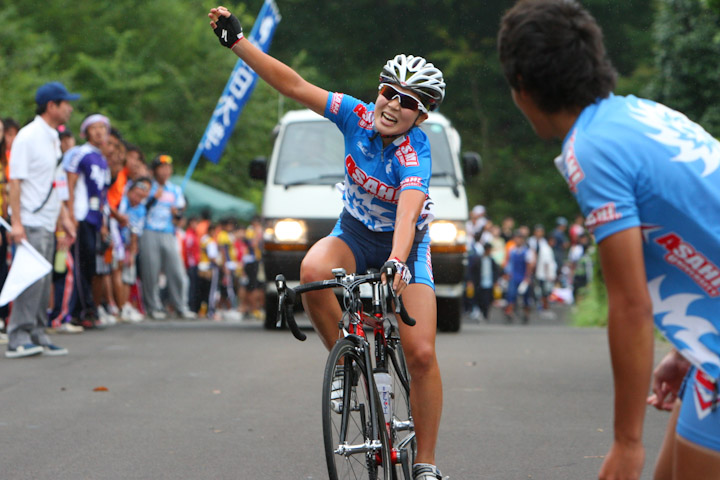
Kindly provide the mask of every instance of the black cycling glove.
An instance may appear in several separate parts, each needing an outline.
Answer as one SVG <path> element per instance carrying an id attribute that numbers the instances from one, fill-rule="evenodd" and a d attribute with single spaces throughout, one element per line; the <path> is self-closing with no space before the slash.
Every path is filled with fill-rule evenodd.
<path id="1" fill-rule="evenodd" d="M 213 32 L 218 36 L 221 45 L 231 48 L 243 38 L 243 34 L 242 27 L 237 17 L 231 14 L 228 18 L 221 15 L 215 23 L 217 25 Z"/>

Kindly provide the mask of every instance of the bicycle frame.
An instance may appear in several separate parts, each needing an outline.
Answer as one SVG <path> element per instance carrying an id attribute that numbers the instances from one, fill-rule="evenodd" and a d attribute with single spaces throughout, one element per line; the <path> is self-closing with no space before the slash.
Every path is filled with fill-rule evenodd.
<path id="1" fill-rule="evenodd" d="M 409 399 L 410 384 L 403 360 L 401 365 L 397 355 L 402 355 L 400 339 L 396 334 L 397 328 L 393 323 L 394 315 L 388 311 L 388 301 L 391 297 L 395 303 L 395 311 L 407 325 L 414 325 L 415 321 L 410 318 L 390 285 L 381 284 L 381 273 L 370 273 L 366 275 L 347 274 L 343 269 L 333 269 L 334 279 L 306 284 L 288 290 L 281 274 L 276 279 L 279 296 L 279 318 L 286 320 L 296 338 L 303 340 L 305 336 L 299 330 L 294 320 L 292 308 L 296 295 L 308 291 L 339 287 L 343 289 L 344 313 L 337 326 L 343 333 L 343 337 L 354 344 L 356 353 L 364 358 L 364 371 L 370 398 L 379 399 L 378 389 L 373 374 L 380 372 L 389 373 L 390 363 L 404 393 L 404 398 Z M 385 420 L 385 427 L 389 444 L 390 461 L 392 465 L 401 465 L 405 478 L 410 479 L 409 451 L 414 445 L 414 425 L 408 404 L 408 419 L 398 419 L 393 415 L 390 421 Z M 366 442 L 355 445 L 340 444 L 332 451 L 337 455 L 374 454 L 376 463 L 382 465 L 382 457 L 379 451 L 382 447 L 378 441 Z M 377 419 L 383 419 L 382 406 L 375 401 L 370 401 L 371 431 L 381 428 Z M 360 285 L 370 283 L 372 295 L 371 313 L 365 313 L 359 291 Z M 346 438 L 349 414 L 343 409 L 340 433 L 340 438 Z M 365 326 L 373 329 L 374 348 L 372 353 Z M 395 432 L 411 432 L 393 446 Z M 343 397 L 343 405 L 350 405 L 350 389 L 345 389 Z M 394 273 L 389 269 L 384 272 L 390 279 Z M 384 323 L 389 320 L 387 329 Z"/>

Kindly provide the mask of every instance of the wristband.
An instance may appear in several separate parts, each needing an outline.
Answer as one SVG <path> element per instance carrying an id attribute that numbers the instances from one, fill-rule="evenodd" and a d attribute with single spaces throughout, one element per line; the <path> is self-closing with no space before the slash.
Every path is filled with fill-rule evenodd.
<path id="1" fill-rule="evenodd" d="M 401 261 L 396 257 L 392 257 L 389 261 L 393 263 L 397 274 L 399 274 L 402 280 L 406 285 L 409 284 L 411 279 L 412 279 L 412 275 L 409 269 L 406 264 Z"/>
<path id="2" fill-rule="evenodd" d="M 214 32 L 222 45 L 228 48 L 232 48 L 236 44 L 243 38 L 244 38 L 241 24 L 237 18 L 232 14 L 228 17 L 220 16 L 216 22 L 216 26 Z"/>

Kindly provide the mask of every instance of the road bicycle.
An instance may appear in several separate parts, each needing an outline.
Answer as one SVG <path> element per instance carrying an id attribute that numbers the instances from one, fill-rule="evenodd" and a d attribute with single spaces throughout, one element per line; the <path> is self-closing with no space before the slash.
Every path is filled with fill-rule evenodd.
<path id="1" fill-rule="evenodd" d="M 282 274 L 275 277 L 279 297 L 278 314 L 279 322 L 284 320 L 297 339 L 305 341 L 306 337 L 294 320 L 294 307 L 297 296 L 305 292 L 333 288 L 342 288 L 343 315 L 338 324 L 342 335 L 330 352 L 326 364 L 322 389 L 322 411 L 324 446 L 329 478 L 333 480 L 368 478 L 372 480 L 412 480 L 411 471 L 417 448 L 410 404 L 410 379 L 394 313 L 398 313 L 404 323 L 410 326 L 416 324 L 404 308 L 400 297 L 395 294 L 390 281 L 386 285 L 380 280 L 383 272 L 391 280 L 394 276 L 394 268 L 389 261 L 380 272 L 370 272 L 364 275 L 348 274 L 341 268 L 332 270 L 334 279 L 305 284 L 289 289 Z M 364 310 L 361 293 L 369 287 L 371 296 L 370 313 Z M 374 340 L 372 349 L 368 339 L 370 329 Z"/>

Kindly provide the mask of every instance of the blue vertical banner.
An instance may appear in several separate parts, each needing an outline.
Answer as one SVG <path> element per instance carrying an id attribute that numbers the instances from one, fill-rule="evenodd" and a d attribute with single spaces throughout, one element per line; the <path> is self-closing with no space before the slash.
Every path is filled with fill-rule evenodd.
<path id="1" fill-rule="evenodd" d="M 218 163 L 233 130 L 236 122 L 255 86 L 257 79 L 257 75 L 242 59 L 238 59 L 221 96 L 200 142 L 186 174 L 181 189 L 185 186 L 202 154 L 212 162 Z M 246 39 L 264 52 L 268 51 L 276 28 L 281 19 L 278 8 L 274 0 L 266 0 L 262 7 L 250 34 Z"/>

